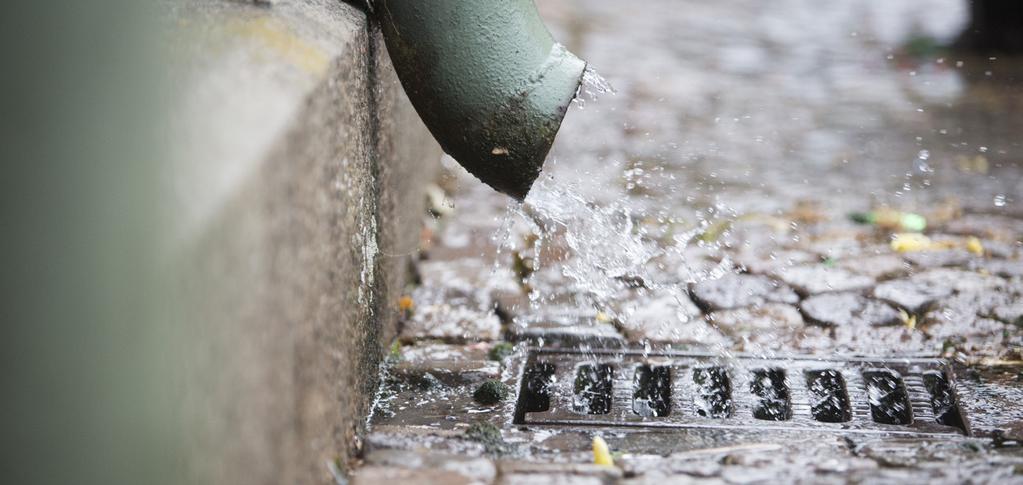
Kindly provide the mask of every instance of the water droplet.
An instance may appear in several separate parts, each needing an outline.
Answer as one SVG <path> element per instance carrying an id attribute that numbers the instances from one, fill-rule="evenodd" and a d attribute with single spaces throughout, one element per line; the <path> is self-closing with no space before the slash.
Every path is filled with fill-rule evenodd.
<path id="1" fill-rule="evenodd" d="M 927 149 L 918 151 L 916 163 L 916 168 L 919 172 L 924 173 L 933 173 L 933 168 L 929 165 L 927 161 L 930 157 L 930 153 Z"/>
<path id="2" fill-rule="evenodd" d="M 994 206 L 998 207 L 1002 207 L 1006 205 L 1006 196 L 1003 194 L 996 194 L 993 199 L 993 202 Z"/>

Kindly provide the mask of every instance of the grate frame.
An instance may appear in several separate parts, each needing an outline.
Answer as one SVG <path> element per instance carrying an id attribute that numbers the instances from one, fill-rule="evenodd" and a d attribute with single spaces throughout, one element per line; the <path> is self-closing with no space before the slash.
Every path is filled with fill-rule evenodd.
<path id="1" fill-rule="evenodd" d="M 706 428 L 797 431 L 802 430 L 903 435 L 968 435 L 967 427 L 941 424 L 934 413 L 933 396 L 924 382 L 925 376 L 942 375 L 948 382 L 952 395 L 954 410 L 962 416 L 962 408 L 958 403 L 953 366 L 945 360 L 932 358 L 825 358 L 806 356 L 771 358 L 741 355 L 728 359 L 709 353 L 673 351 L 647 351 L 636 349 L 549 349 L 527 348 L 520 369 L 519 376 L 529 375 L 540 365 L 552 371 L 543 384 L 549 404 L 544 410 L 523 401 L 524 389 L 536 390 L 538 384 L 521 379 L 513 423 L 530 426 L 587 426 L 664 429 Z M 874 420 L 875 411 L 869 403 L 867 375 L 880 371 L 893 372 L 900 379 L 909 407 L 909 422 L 905 424 L 888 424 Z M 812 411 L 814 394 L 809 388 L 807 373 L 830 370 L 840 372 L 848 399 L 849 419 L 841 422 L 825 422 L 814 419 Z M 670 369 L 670 408 L 666 417 L 635 412 L 636 371 L 644 367 L 665 367 Z M 582 365 L 610 365 L 612 378 L 610 407 L 598 414 L 589 414 L 579 409 L 575 395 L 576 372 Z M 756 372 L 766 369 L 783 370 L 787 407 L 783 420 L 757 419 L 754 412 L 763 399 L 750 388 Z M 722 369 L 726 374 L 725 392 L 729 397 L 725 413 L 701 413 L 701 401 L 708 393 L 705 382 L 706 369 Z M 694 373 L 705 375 L 694 380 Z"/>

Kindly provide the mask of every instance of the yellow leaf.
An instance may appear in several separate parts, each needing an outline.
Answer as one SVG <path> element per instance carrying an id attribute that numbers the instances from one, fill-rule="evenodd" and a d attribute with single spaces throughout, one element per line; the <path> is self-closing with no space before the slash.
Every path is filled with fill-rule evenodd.
<path id="1" fill-rule="evenodd" d="M 907 311 L 903 309 L 899 309 L 900 319 L 905 325 L 909 330 L 914 330 L 916 325 L 916 315 L 910 315 Z"/>
<path id="2" fill-rule="evenodd" d="M 984 248 L 982 242 L 976 237 L 972 236 L 967 239 L 966 245 L 966 249 L 970 252 L 976 255 L 984 255 Z"/>
<path id="3" fill-rule="evenodd" d="M 399 309 L 402 311 L 406 311 L 412 309 L 414 305 L 413 299 L 410 296 L 406 295 L 399 298 Z"/>
<path id="4" fill-rule="evenodd" d="M 602 312 L 597 312 L 596 316 L 596 320 L 599 322 L 609 322 L 610 320 L 610 316 L 604 312 L 600 311 Z"/>
<path id="5" fill-rule="evenodd" d="M 921 251 L 928 250 L 932 248 L 931 240 L 922 234 L 912 233 L 901 233 L 895 235 L 891 242 L 891 247 L 894 251 L 902 253 L 907 252 Z"/>
<path id="6" fill-rule="evenodd" d="M 594 463 L 597 465 L 610 466 L 614 466 L 614 462 L 609 450 L 607 443 L 599 436 L 593 438 L 592 446 L 594 457 Z"/>

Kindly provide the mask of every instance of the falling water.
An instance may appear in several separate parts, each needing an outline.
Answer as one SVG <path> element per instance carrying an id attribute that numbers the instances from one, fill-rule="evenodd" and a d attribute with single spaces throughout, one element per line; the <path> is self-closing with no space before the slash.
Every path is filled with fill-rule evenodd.
<path id="1" fill-rule="evenodd" d="M 561 171 L 574 169 L 572 174 L 552 173 L 558 161 L 550 158 L 548 168 L 536 182 L 524 203 L 510 205 L 510 212 L 516 217 L 507 217 L 497 238 L 508 242 L 514 219 L 529 226 L 524 250 L 531 254 L 533 276 L 530 280 L 530 300 L 534 311 L 543 313 L 544 307 L 565 303 L 589 305 L 602 320 L 612 322 L 622 330 L 640 332 L 656 332 L 663 340 L 686 341 L 688 337 L 728 355 L 728 348 L 723 342 L 705 338 L 710 326 L 693 309 L 687 290 L 688 285 L 707 278 L 718 277 L 730 271 L 731 264 L 726 258 L 713 268 L 698 271 L 688 267 L 685 254 L 692 241 L 716 221 L 712 218 L 691 222 L 690 226 L 667 237 L 654 237 L 649 225 L 662 228 L 677 222 L 671 215 L 653 211 L 637 199 L 627 197 L 598 201 L 588 196 L 574 179 L 580 175 L 581 168 L 560 166 Z M 598 103 L 601 96 L 615 93 L 614 88 L 596 72 L 587 67 L 573 107 L 576 112 Z M 586 171 L 615 171 L 609 176 L 626 179 L 626 189 L 635 188 L 633 179 L 645 173 L 642 168 L 621 169 L 622 164 L 608 163 L 601 167 L 585 167 Z M 538 274 L 545 274 L 547 278 L 560 278 L 565 284 L 545 283 Z"/>

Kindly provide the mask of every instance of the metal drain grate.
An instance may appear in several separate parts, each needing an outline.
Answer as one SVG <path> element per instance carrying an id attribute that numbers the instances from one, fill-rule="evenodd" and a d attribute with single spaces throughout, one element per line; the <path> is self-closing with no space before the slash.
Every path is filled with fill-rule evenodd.
<path id="1" fill-rule="evenodd" d="M 945 361 L 934 359 L 817 359 L 803 358 L 769 359 L 742 357 L 725 361 L 708 354 L 628 351 L 587 351 L 530 349 L 525 359 L 515 417 L 516 424 L 537 425 L 578 425 L 675 428 L 825 429 L 848 432 L 911 434 L 962 434 L 967 432 L 950 378 L 951 369 Z"/>

